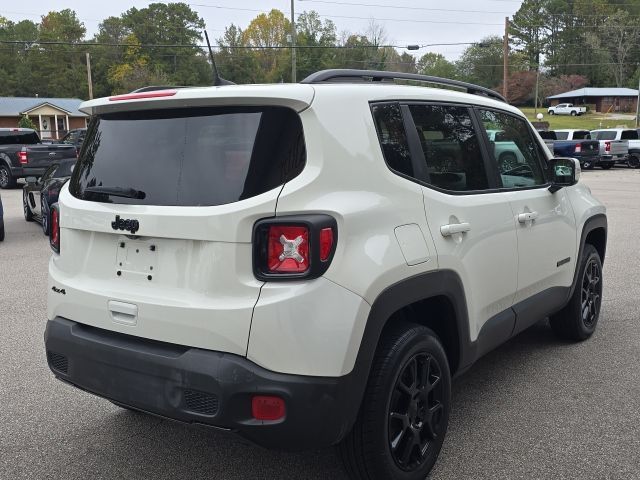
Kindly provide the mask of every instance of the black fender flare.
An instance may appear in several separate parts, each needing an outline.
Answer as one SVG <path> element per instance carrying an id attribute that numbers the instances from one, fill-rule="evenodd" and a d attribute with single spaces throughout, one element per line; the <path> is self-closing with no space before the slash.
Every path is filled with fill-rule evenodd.
<path id="1" fill-rule="evenodd" d="M 418 301 L 440 296 L 446 297 L 453 307 L 458 331 L 459 353 L 458 363 L 460 372 L 474 361 L 476 357 L 477 343 L 470 341 L 468 313 L 466 299 L 462 282 L 458 274 L 450 270 L 438 270 L 419 274 L 400 281 L 390 286 L 380 293 L 372 304 L 353 369 L 349 374 L 351 388 L 350 403 L 346 408 L 355 409 L 347 416 L 355 421 L 356 416 L 362 402 L 377 346 L 384 328 L 394 313 L 407 306 Z"/>
<path id="2" fill-rule="evenodd" d="M 571 298 L 576 287 L 578 279 L 577 277 L 586 242 L 586 237 L 593 231 L 597 229 L 603 229 L 605 237 L 604 240 L 604 244 L 601 257 L 601 262 L 604 264 L 608 231 L 608 226 L 606 214 L 596 214 L 585 221 L 581 234 L 580 240 L 576 257 L 576 262 L 573 280 L 567 301 Z"/>

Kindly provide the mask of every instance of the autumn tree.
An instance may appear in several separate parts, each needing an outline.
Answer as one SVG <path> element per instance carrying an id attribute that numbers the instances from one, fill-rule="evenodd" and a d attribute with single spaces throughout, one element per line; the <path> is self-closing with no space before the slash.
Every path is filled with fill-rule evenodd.
<path id="1" fill-rule="evenodd" d="M 252 48 L 257 63 L 259 82 L 275 82 L 286 81 L 290 79 L 291 53 L 285 47 L 289 46 L 288 36 L 291 31 L 291 26 L 289 21 L 280 10 L 274 9 L 267 14 L 260 14 L 250 22 L 243 34 L 243 43 Z"/>

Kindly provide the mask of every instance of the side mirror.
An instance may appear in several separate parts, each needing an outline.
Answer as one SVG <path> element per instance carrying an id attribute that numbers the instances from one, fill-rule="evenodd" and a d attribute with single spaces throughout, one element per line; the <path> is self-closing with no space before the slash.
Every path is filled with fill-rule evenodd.
<path id="1" fill-rule="evenodd" d="M 26 177 L 25 180 L 27 184 L 36 184 L 37 182 L 37 178 L 32 176 L 28 177 Z"/>
<path id="2" fill-rule="evenodd" d="M 579 179 L 581 171 L 579 161 L 573 158 L 554 158 L 548 161 L 551 171 L 551 185 L 549 188 L 550 193 L 554 193 L 564 187 L 575 185 Z"/>

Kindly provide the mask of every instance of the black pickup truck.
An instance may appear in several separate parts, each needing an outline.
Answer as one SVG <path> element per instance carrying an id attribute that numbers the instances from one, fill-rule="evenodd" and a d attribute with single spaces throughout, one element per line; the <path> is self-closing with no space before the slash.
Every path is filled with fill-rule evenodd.
<path id="1" fill-rule="evenodd" d="M 66 159 L 77 157 L 75 145 L 55 144 L 43 144 L 35 130 L 23 128 L 0 128 L 0 188 L 6 189 L 15 187 L 17 179 L 29 176 L 40 177 L 51 164 Z"/>

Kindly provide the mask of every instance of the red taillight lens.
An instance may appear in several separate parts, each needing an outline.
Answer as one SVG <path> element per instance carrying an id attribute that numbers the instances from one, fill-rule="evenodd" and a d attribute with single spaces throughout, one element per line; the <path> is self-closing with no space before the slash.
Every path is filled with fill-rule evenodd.
<path id="1" fill-rule="evenodd" d="M 611 150 L 611 142 L 609 141 L 605 141 L 605 152 L 610 152 Z"/>
<path id="2" fill-rule="evenodd" d="M 177 90 L 156 90 L 158 91 L 143 92 L 126 94 L 109 97 L 109 101 L 120 101 L 125 100 L 140 99 L 155 98 L 173 96 L 177 94 Z"/>
<path id="3" fill-rule="evenodd" d="M 333 228 L 323 228 L 320 232 L 320 260 L 324 262 L 328 260 L 333 248 Z"/>
<path id="4" fill-rule="evenodd" d="M 56 204 L 51 208 L 50 219 L 50 246 L 54 252 L 59 253 L 60 251 L 60 234 L 59 211 Z"/>
<path id="5" fill-rule="evenodd" d="M 268 240 L 268 248 L 267 265 L 269 272 L 278 273 L 302 273 L 308 270 L 310 266 L 309 249 L 309 231 L 307 227 L 300 226 L 273 225 L 269 227 Z"/>
<path id="6" fill-rule="evenodd" d="M 581 144 L 576 144 L 575 147 L 575 153 L 581 153 L 582 149 L 582 148 Z"/>
<path id="7" fill-rule="evenodd" d="M 282 398 L 275 396 L 254 396 L 252 399 L 252 415 L 256 420 L 269 421 L 273 421 L 283 419 L 286 413 L 286 408 L 284 400 Z"/>
<path id="8" fill-rule="evenodd" d="M 18 152 L 19 163 L 22 164 L 27 164 L 28 162 L 28 156 L 27 151 L 23 148 L 24 149 Z"/>

